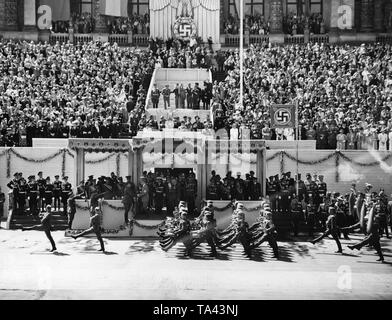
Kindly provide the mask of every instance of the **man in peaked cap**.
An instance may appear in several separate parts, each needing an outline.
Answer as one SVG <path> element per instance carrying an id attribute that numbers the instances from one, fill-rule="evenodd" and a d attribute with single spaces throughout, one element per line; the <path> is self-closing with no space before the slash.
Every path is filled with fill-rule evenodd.
<path id="1" fill-rule="evenodd" d="M 72 192 L 72 187 L 71 183 L 68 182 L 68 176 L 64 176 L 63 178 L 63 182 L 61 186 L 61 199 L 63 206 L 63 215 L 66 216 L 67 216 L 68 207 L 67 206 L 69 197 L 71 196 Z"/>

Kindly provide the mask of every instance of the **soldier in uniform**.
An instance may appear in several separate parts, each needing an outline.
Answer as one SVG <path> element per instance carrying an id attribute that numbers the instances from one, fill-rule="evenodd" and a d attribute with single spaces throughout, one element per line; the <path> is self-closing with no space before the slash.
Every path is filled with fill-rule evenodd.
<path id="1" fill-rule="evenodd" d="M 232 178 L 232 172 L 230 171 L 227 172 L 225 179 L 224 177 L 223 182 L 227 181 L 227 184 L 230 190 L 231 194 L 231 199 L 234 199 L 235 197 L 235 180 L 233 176 Z M 220 181 L 220 178 L 218 174 L 219 179 L 218 182 Z"/>
<path id="2" fill-rule="evenodd" d="M 327 185 L 324 181 L 324 176 L 319 174 L 317 183 L 318 197 L 318 203 L 316 204 L 320 205 L 325 197 L 327 192 Z"/>
<path id="3" fill-rule="evenodd" d="M 380 230 L 379 228 L 379 233 L 381 237 L 383 236 L 384 232 L 385 231 L 387 239 L 388 237 L 389 239 L 389 234 L 387 216 L 387 208 L 383 202 L 381 201 L 380 197 L 379 197 L 374 207 L 375 215 L 379 216 L 378 217 L 379 223 Z"/>
<path id="4" fill-rule="evenodd" d="M 45 199 L 45 204 L 46 206 L 50 205 L 50 206 L 52 205 L 53 195 L 53 184 L 51 184 L 50 179 L 50 177 L 48 177 L 46 178 L 45 189 L 44 197 Z"/>
<path id="5" fill-rule="evenodd" d="M 136 194 L 135 186 L 131 180 L 132 176 L 127 176 L 126 179 L 127 180 L 124 189 L 124 193 L 123 197 L 122 202 L 124 205 L 125 212 L 124 213 L 124 220 L 125 224 L 129 224 L 129 211 L 133 209 L 135 200 Z"/>
<path id="6" fill-rule="evenodd" d="M 154 194 L 155 198 L 155 210 L 156 214 L 160 214 L 162 213 L 162 209 L 164 204 L 164 200 L 166 196 L 165 192 L 165 188 L 161 177 L 158 177 L 156 181 L 157 181 L 157 185 L 155 186 L 155 190 Z"/>
<path id="7" fill-rule="evenodd" d="M 151 99 L 153 106 L 154 109 L 157 109 L 158 107 L 160 95 L 160 93 L 159 89 L 158 89 L 156 84 L 154 84 L 154 89 L 152 91 L 151 95 Z"/>
<path id="8" fill-rule="evenodd" d="M 4 207 L 5 199 L 5 195 L 2 191 L 0 186 L 0 220 L 4 215 Z M 0 228 L 1 230 L 1 225 Z"/>
<path id="9" fill-rule="evenodd" d="M 68 177 L 66 176 L 63 177 L 63 182 L 61 185 L 62 189 L 61 190 L 61 201 L 63 205 L 63 215 L 67 216 L 68 207 L 67 209 L 68 199 L 72 192 L 72 187 L 71 183 L 68 182 Z"/>
<path id="10" fill-rule="evenodd" d="M 307 173 L 306 176 L 306 181 L 304 182 L 306 190 L 305 197 L 305 202 L 308 203 L 309 203 L 309 198 L 314 196 L 313 193 L 313 185 L 312 187 L 313 182 L 309 173 Z"/>
<path id="11" fill-rule="evenodd" d="M 39 193 L 39 204 L 38 202 L 39 208 L 43 211 L 44 211 L 45 205 L 45 197 L 46 181 L 43 177 L 43 173 L 42 172 L 38 172 L 38 177 L 37 181 Z"/>
<path id="12" fill-rule="evenodd" d="M 143 177 L 139 180 L 141 180 L 140 184 L 138 186 L 138 191 L 137 195 L 138 203 L 138 213 L 148 213 L 149 195 L 149 188 L 145 177 Z"/>
<path id="13" fill-rule="evenodd" d="M 274 257 L 279 260 L 279 256 L 278 245 L 276 239 L 276 229 L 272 219 L 272 214 L 273 213 L 268 210 L 264 213 L 264 218 L 261 224 L 261 229 L 263 232 L 262 236 L 257 240 L 253 243 L 252 243 L 250 247 L 251 249 L 255 248 L 259 246 L 263 243 L 267 241 L 272 249 L 273 249 Z"/>
<path id="14" fill-rule="evenodd" d="M 181 173 L 179 177 L 178 182 L 179 191 L 180 201 L 186 201 L 186 178 L 184 173 Z"/>
<path id="15" fill-rule="evenodd" d="M 18 209 L 20 213 L 20 214 L 24 215 L 25 213 L 26 206 L 26 202 L 28 195 L 28 186 L 25 181 L 24 179 L 20 179 L 20 181 L 18 191 Z"/>
<path id="16" fill-rule="evenodd" d="M 317 212 L 317 207 L 314 202 L 313 196 L 312 194 L 308 194 L 308 203 L 306 207 L 306 221 L 307 223 L 309 236 L 312 237 L 314 236 L 315 216 Z"/>
<path id="17" fill-rule="evenodd" d="M 191 172 L 187 180 L 185 189 L 186 191 L 186 201 L 188 204 L 188 213 L 193 214 L 195 210 L 195 201 L 197 197 L 197 181 L 193 172 Z"/>
<path id="18" fill-rule="evenodd" d="M 337 198 L 336 209 L 336 220 L 339 228 L 343 228 L 349 225 L 347 220 L 347 209 L 344 202 L 344 198 L 341 196 Z M 344 238 L 347 240 L 350 240 L 349 236 L 348 238 L 348 233 L 347 231 L 343 231 Z"/>
<path id="19" fill-rule="evenodd" d="M 59 175 L 57 175 L 55 176 L 55 180 L 53 183 L 53 188 L 54 206 L 54 211 L 60 211 L 60 199 L 62 187 L 62 184 L 60 180 L 59 179 Z"/>
<path id="20" fill-rule="evenodd" d="M 302 203 L 298 200 L 298 196 L 294 195 L 290 205 L 291 213 L 291 218 L 294 236 L 297 237 L 298 235 L 298 228 L 301 221 L 302 221 L 304 216 L 303 211 Z"/>
<path id="21" fill-rule="evenodd" d="M 287 174 L 286 174 L 283 179 L 281 183 L 281 189 L 282 187 L 279 197 L 280 203 L 279 208 L 280 206 L 281 213 L 288 214 L 290 213 L 290 204 L 292 195 L 291 194 L 289 190 L 289 181 L 287 178 Z"/>
<path id="22" fill-rule="evenodd" d="M 169 215 L 173 215 L 174 209 L 178 203 L 179 201 L 179 191 L 178 187 L 177 180 L 175 177 L 171 177 L 170 181 L 168 181 L 166 185 L 167 205 L 167 214 Z"/>
<path id="23" fill-rule="evenodd" d="M 220 186 L 220 190 L 219 194 L 221 195 L 221 200 L 231 200 L 231 188 L 230 188 L 228 180 L 224 180 L 222 185 Z"/>
<path id="24" fill-rule="evenodd" d="M 164 89 L 163 88 L 162 92 L 164 103 L 164 109 L 170 108 L 170 96 L 172 92 L 168 85 L 166 85 Z"/>
<path id="25" fill-rule="evenodd" d="M 36 181 L 35 180 L 35 176 L 31 176 L 30 179 L 31 177 L 29 184 L 28 183 L 29 195 L 29 202 L 30 214 L 34 216 L 38 215 L 39 211 L 38 205 L 39 191 L 38 185 Z"/>
<path id="26" fill-rule="evenodd" d="M 275 177 L 271 176 L 269 177 L 269 181 L 267 181 L 266 188 L 267 194 L 269 198 L 272 214 L 276 212 L 276 191 L 275 187 L 274 178 Z"/>
<path id="27" fill-rule="evenodd" d="M 101 247 L 99 251 L 105 252 L 105 249 L 103 240 L 101 234 L 101 227 L 100 218 L 101 212 L 99 207 L 95 207 L 97 208 L 91 210 L 90 213 L 90 228 L 77 235 L 72 235 L 72 238 L 76 240 L 77 239 L 92 233 L 95 233 L 97 238 L 98 239 L 100 243 L 100 247 Z"/>
<path id="28" fill-rule="evenodd" d="M 326 231 L 319 237 L 310 242 L 313 244 L 315 244 L 325 238 L 331 235 L 337 244 L 338 250 L 336 253 L 342 253 L 342 247 L 339 238 L 339 229 L 337 221 L 336 212 L 336 210 L 330 210 L 330 214 L 328 217 L 326 224 Z"/>
<path id="29" fill-rule="evenodd" d="M 210 200 L 220 200 L 220 198 L 218 196 L 218 187 L 216 183 L 216 181 L 211 181 L 209 185 L 207 187 L 207 198 Z"/>
<path id="30" fill-rule="evenodd" d="M 13 180 L 10 181 L 7 185 L 8 188 L 12 190 L 13 196 L 13 210 L 15 210 L 15 212 L 18 212 L 18 202 L 19 184 L 19 174 L 15 172 Z"/>
<path id="31" fill-rule="evenodd" d="M 298 187 L 297 194 L 298 192 L 298 199 L 300 202 L 304 201 L 306 194 L 306 187 L 304 182 L 301 178 L 301 174 L 298 174 L 298 176 L 296 178 L 297 183 Z"/>
<path id="32" fill-rule="evenodd" d="M 23 227 L 21 231 L 40 230 L 44 231 L 46 236 L 49 240 L 52 246 L 51 252 L 57 251 L 56 246 L 56 245 L 51 235 L 51 228 L 52 230 L 51 219 L 52 213 L 51 209 L 52 209 L 50 205 L 46 205 L 46 211 L 41 217 L 41 224 L 39 225 L 34 226 L 30 227 Z"/>

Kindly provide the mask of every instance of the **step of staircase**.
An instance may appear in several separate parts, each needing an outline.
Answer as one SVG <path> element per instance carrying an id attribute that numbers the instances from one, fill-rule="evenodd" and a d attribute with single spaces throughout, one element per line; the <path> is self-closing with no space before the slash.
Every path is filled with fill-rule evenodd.
<path id="1" fill-rule="evenodd" d="M 40 220 L 39 217 L 37 217 L 29 215 L 13 215 L 10 225 L 10 229 L 14 230 L 21 229 L 23 228 L 21 227 L 29 227 L 34 226 L 40 224 Z M 62 215 L 62 213 L 53 213 L 52 215 L 51 222 L 54 230 L 66 230 L 68 227 L 68 220 L 67 216 Z"/>

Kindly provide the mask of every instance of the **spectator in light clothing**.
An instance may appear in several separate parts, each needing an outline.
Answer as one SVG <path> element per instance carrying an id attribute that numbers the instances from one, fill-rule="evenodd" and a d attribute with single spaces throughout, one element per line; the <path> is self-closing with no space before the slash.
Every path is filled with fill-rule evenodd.
<path id="1" fill-rule="evenodd" d="M 379 145 L 379 151 L 387 151 L 388 134 L 385 132 L 388 130 L 384 129 L 383 129 L 381 133 L 378 135 Z"/>
<path id="2" fill-rule="evenodd" d="M 346 145 L 347 137 L 344 133 L 344 131 L 345 130 L 341 129 L 339 134 L 338 134 L 336 138 L 337 138 L 337 149 L 340 150 L 344 150 L 346 149 Z"/>

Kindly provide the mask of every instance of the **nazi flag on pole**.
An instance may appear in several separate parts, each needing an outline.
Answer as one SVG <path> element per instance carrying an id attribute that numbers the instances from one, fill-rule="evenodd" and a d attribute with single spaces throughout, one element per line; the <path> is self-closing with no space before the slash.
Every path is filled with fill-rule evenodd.
<path id="1" fill-rule="evenodd" d="M 297 124 L 296 123 L 296 106 L 294 105 L 272 105 L 270 109 L 271 123 L 271 128 L 295 128 Z"/>

